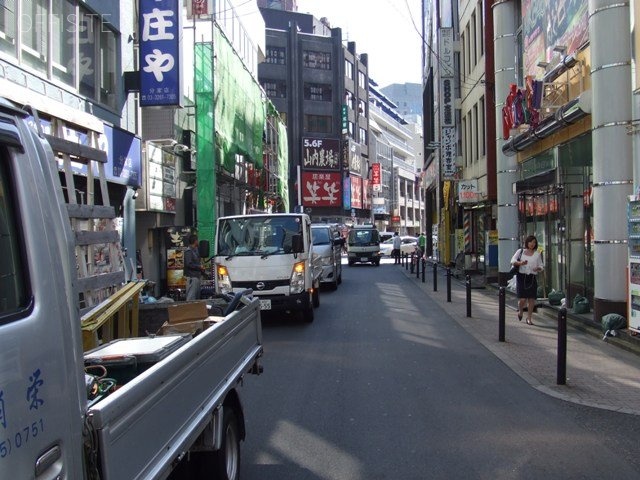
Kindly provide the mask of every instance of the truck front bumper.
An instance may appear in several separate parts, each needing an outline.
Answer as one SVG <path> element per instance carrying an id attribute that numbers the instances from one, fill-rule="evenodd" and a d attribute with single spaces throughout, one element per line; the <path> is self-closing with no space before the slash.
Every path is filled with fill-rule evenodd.
<path id="1" fill-rule="evenodd" d="M 308 309 L 311 304 L 309 293 L 305 291 L 299 294 L 289 295 L 261 295 L 254 291 L 255 296 L 260 300 L 260 309 L 263 311 L 296 311 Z"/>

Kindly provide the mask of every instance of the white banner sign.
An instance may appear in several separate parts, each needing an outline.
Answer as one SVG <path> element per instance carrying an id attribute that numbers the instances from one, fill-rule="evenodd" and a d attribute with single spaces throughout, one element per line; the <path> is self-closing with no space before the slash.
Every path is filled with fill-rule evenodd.
<path id="1" fill-rule="evenodd" d="M 457 145 L 457 136 L 455 127 L 443 127 L 441 130 L 441 144 L 442 166 L 442 177 L 446 180 L 451 180 L 455 179 L 457 171 L 456 167 Z"/>
<path id="2" fill-rule="evenodd" d="M 475 203 L 479 200 L 478 183 L 477 179 L 471 179 L 469 180 L 460 180 L 458 183 L 458 199 L 459 203 Z"/>
<path id="3" fill-rule="evenodd" d="M 452 28 L 440 28 L 439 31 L 440 36 L 439 41 L 439 55 L 440 77 L 454 77 L 454 36 Z"/>

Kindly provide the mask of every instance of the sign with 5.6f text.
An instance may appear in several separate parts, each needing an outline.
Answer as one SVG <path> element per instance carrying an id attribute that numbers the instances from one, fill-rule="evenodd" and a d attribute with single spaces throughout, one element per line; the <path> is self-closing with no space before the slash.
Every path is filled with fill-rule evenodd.
<path id="1" fill-rule="evenodd" d="M 178 106 L 181 102 L 180 41 L 181 34 L 180 23 L 181 2 L 177 0 L 140 0 L 139 4 L 140 60 L 140 100 L 142 106 Z"/>
<path id="2" fill-rule="evenodd" d="M 306 169 L 339 170 L 340 166 L 340 140 L 336 139 L 303 138 L 303 153 L 302 151 L 303 167 Z"/>

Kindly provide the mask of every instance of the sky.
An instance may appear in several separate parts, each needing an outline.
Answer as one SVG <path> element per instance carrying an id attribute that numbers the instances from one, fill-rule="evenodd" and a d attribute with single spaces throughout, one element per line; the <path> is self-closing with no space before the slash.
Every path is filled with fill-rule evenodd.
<path id="1" fill-rule="evenodd" d="M 311 13 L 317 18 L 327 17 L 332 27 L 338 27 L 342 29 L 343 40 L 356 41 L 356 53 L 360 54 L 367 53 L 369 58 L 369 75 L 381 88 L 393 83 L 421 83 L 421 38 L 419 33 L 421 18 L 421 0 L 297 0 L 299 13 Z"/>

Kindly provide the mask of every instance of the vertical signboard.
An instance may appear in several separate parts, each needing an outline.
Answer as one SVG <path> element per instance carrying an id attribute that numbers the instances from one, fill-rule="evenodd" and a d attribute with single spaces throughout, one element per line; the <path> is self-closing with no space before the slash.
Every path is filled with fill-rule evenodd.
<path id="1" fill-rule="evenodd" d="M 351 181 L 350 177 L 345 177 L 343 183 L 343 207 L 346 211 L 351 209 Z"/>
<path id="2" fill-rule="evenodd" d="M 382 190 L 381 185 L 381 163 L 372 163 L 371 168 L 371 178 L 372 190 L 375 192 L 379 192 Z"/>
<path id="3" fill-rule="evenodd" d="M 180 46 L 181 31 L 180 26 L 181 1 L 177 0 L 140 0 L 139 28 L 140 36 L 140 96 L 141 106 L 179 106 L 181 101 Z"/>
<path id="4" fill-rule="evenodd" d="M 440 114 L 441 171 L 443 180 L 451 180 L 455 179 L 457 172 L 456 164 L 457 148 L 457 135 L 455 113 L 454 67 L 453 28 L 440 28 L 439 33 L 440 78 L 439 91 Z"/>

